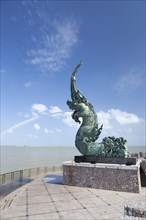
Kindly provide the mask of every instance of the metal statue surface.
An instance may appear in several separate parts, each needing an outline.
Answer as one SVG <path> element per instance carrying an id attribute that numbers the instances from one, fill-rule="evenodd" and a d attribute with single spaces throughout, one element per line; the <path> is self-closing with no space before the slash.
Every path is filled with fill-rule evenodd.
<path id="1" fill-rule="evenodd" d="M 127 149 L 126 145 L 125 145 L 127 141 L 123 138 L 107 137 L 104 138 L 101 143 L 95 143 L 95 141 L 99 138 L 101 131 L 102 133 L 103 126 L 102 124 L 99 128 L 98 125 L 98 120 L 97 115 L 93 107 L 93 106 L 82 93 L 79 89 L 76 88 L 76 79 L 75 77 L 78 70 L 82 63 L 81 61 L 76 67 L 73 72 L 71 76 L 71 82 L 70 86 L 71 90 L 71 101 L 67 100 L 67 104 L 71 110 L 73 110 L 72 118 L 77 122 L 82 124 L 81 125 L 77 132 L 76 137 L 75 144 L 80 153 L 86 156 L 96 156 L 117 157 L 126 157 L 127 155 Z M 81 123 L 80 118 L 82 118 L 82 123 Z"/>

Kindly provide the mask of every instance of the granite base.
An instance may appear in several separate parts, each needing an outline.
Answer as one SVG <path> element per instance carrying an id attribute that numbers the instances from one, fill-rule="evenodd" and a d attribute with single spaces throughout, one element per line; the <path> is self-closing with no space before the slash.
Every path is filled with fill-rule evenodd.
<path id="1" fill-rule="evenodd" d="M 95 188 L 99 189 L 116 191 L 129 192 L 139 193 L 141 189 L 140 172 L 140 164 L 138 163 L 135 165 L 128 166 L 124 165 L 114 164 L 108 164 L 98 163 L 94 164 L 88 163 L 76 163 L 73 161 L 65 161 L 67 162 L 63 162 L 63 183 L 66 185 Z"/>

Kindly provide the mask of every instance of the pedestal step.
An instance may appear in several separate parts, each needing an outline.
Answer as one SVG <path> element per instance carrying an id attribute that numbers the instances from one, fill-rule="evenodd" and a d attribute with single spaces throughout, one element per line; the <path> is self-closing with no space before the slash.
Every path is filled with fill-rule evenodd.
<path id="1" fill-rule="evenodd" d="M 116 164 L 134 165 L 136 164 L 137 160 L 137 158 L 135 157 L 123 158 L 119 158 L 113 157 L 115 158 L 109 157 L 105 157 L 89 156 L 75 156 L 74 158 L 75 162 L 79 163 L 80 162 L 87 162 L 95 164 L 96 163 L 101 163 Z"/>

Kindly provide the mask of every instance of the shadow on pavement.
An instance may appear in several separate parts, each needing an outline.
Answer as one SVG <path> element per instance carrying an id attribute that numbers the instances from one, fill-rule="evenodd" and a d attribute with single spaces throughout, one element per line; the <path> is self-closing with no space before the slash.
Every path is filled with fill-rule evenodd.
<path id="1" fill-rule="evenodd" d="M 43 179 L 45 183 L 54 184 L 63 184 L 63 176 L 61 175 L 55 174 L 51 174 L 49 175 L 48 175 L 44 177 L 43 178 Z"/>

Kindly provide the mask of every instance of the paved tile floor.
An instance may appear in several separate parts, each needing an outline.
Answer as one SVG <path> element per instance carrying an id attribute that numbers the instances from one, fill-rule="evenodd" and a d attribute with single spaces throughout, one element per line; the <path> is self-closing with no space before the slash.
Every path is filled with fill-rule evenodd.
<path id="1" fill-rule="evenodd" d="M 62 175 L 53 174 L 42 178 L 37 179 L 32 182 L 27 184 L 20 188 L 16 190 L 1 200 L 1 220 L 66 220 L 102 220 L 106 219 L 113 220 L 123 219 L 124 213 L 124 205 L 127 200 L 138 201 L 145 201 L 146 192 L 146 188 L 142 188 L 141 194 L 113 191 L 101 190 L 88 188 L 69 186 L 62 184 Z"/>

